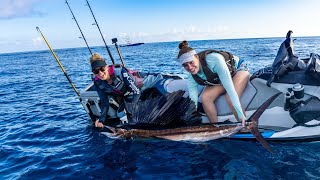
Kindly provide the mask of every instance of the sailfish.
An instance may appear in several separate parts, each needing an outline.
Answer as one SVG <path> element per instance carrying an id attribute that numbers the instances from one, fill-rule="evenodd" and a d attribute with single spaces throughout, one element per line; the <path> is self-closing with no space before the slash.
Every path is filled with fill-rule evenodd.
<path id="1" fill-rule="evenodd" d="M 128 109 L 132 115 L 129 119 L 129 123 L 115 127 L 105 126 L 105 127 L 110 133 L 108 134 L 116 137 L 131 138 L 139 137 L 142 138 L 161 138 L 176 141 L 203 142 L 222 138 L 229 137 L 245 129 L 250 130 L 251 132 L 262 145 L 270 152 L 274 152 L 270 146 L 260 133 L 258 129 L 259 118 L 267 108 L 277 97 L 280 93 L 273 95 L 258 108 L 250 117 L 247 121 L 245 126 L 233 123 L 232 124 L 220 123 L 205 124 L 201 123 L 201 116 L 197 111 L 195 105 L 189 97 L 183 97 L 184 91 L 180 90 L 175 92 L 170 93 L 133 104 L 127 104 Z"/>

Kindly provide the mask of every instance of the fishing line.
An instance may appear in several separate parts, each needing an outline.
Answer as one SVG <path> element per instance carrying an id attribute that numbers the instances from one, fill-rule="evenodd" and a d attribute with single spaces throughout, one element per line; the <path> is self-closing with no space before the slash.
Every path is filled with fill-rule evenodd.
<path id="1" fill-rule="evenodd" d="M 83 33 L 74 15 L 68 2 L 67 1 L 67 0 L 65 2 L 67 5 L 73 17 L 72 19 L 74 19 L 78 27 L 78 29 L 79 29 L 82 36 L 83 37 L 78 37 L 84 40 L 89 51 L 92 56 L 93 54 L 89 46 Z"/>
<path id="2" fill-rule="evenodd" d="M 89 8 L 94 19 L 95 23 L 91 24 L 94 25 L 96 25 L 99 31 L 105 45 L 107 51 L 113 64 L 115 64 L 114 60 L 112 56 L 108 46 L 107 45 L 105 40 L 103 36 L 100 28 L 97 22 L 93 12 L 89 3 L 88 0 L 86 0 L 87 4 L 87 5 Z"/>

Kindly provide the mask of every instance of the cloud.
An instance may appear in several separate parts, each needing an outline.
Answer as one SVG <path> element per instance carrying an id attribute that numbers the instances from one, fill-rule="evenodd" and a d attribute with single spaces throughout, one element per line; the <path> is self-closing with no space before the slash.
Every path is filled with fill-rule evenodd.
<path id="1" fill-rule="evenodd" d="M 40 0 L 1 0 L 0 3 L 0 19 L 10 19 L 18 17 L 22 17 L 36 15 L 42 15 L 43 13 L 36 11 L 33 9 L 33 5 Z"/>
<path id="2" fill-rule="evenodd" d="M 187 25 L 189 26 L 182 27 L 176 28 L 178 27 L 173 27 L 170 31 L 162 33 L 133 32 L 129 33 L 125 32 L 121 32 L 114 36 L 118 37 L 119 43 L 125 43 L 129 38 L 132 43 L 137 42 L 167 42 L 171 41 L 192 40 L 199 40 L 216 39 L 233 38 L 242 37 L 243 34 L 240 34 L 233 30 L 231 27 L 223 25 L 209 25 L 205 27 L 198 27 L 194 25 Z"/>
<path id="3" fill-rule="evenodd" d="M 35 37 L 37 38 L 33 38 L 32 41 L 33 41 L 33 45 L 37 46 L 42 44 L 42 40 L 43 41 L 41 37 Z"/>
<path id="4" fill-rule="evenodd" d="M 174 27 L 171 31 L 163 33 L 157 34 L 146 34 L 140 33 L 140 37 L 144 39 L 148 42 L 156 42 L 171 41 L 192 40 L 216 39 L 220 39 L 224 38 L 233 37 L 235 33 L 234 33 L 230 27 L 226 26 L 219 25 L 203 27 L 200 28 L 193 25 L 191 25 L 184 27 L 180 28 Z"/>

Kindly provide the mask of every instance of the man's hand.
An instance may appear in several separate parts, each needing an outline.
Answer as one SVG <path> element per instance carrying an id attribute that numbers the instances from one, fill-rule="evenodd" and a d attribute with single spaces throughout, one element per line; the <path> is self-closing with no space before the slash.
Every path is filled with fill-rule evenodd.
<path id="1" fill-rule="evenodd" d="M 103 128 L 104 126 L 102 122 L 101 122 L 97 119 L 95 122 L 95 127 Z"/>

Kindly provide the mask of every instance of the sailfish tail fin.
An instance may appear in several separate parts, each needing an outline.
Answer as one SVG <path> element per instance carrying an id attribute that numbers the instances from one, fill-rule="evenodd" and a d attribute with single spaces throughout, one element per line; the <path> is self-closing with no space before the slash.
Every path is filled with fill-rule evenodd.
<path id="1" fill-rule="evenodd" d="M 261 134 L 258 129 L 259 119 L 260 117 L 267 108 L 281 93 L 281 92 L 278 93 L 272 96 L 259 107 L 251 116 L 248 120 L 247 122 L 252 122 L 247 127 L 256 138 L 269 152 L 274 153 L 274 151 Z"/>

